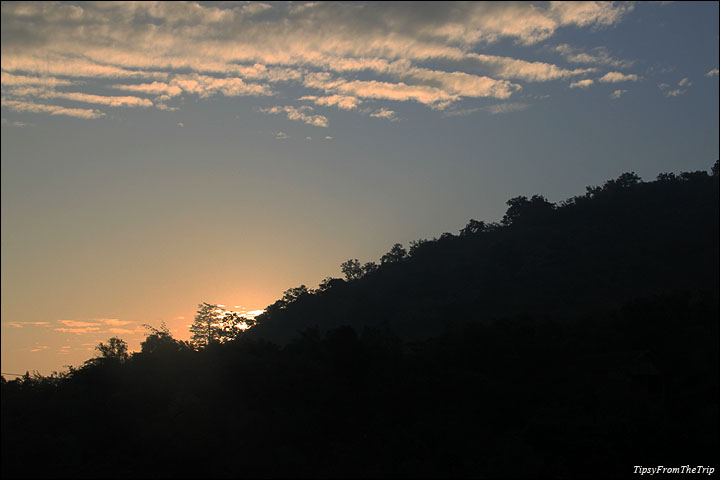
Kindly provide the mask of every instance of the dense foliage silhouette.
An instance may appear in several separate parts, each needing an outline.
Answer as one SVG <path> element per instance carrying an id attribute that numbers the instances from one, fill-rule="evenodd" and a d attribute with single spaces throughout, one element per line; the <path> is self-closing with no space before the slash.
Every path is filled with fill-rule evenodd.
<path id="1" fill-rule="evenodd" d="M 351 259 L 341 265 L 345 280 L 327 277 L 315 291 L 303 285 L 286 291 L 247 332 L 212 329 L 207 316 L 213 305 L 201 304 L 197 319 L 200 336 L 194 344 L 173 339 L 166 327 L 151 328 L 139 351 L 130 355 L 120 338 L 98 346 L 99 356 L 78 368 L 50 376 L 30 375 L 2 383 L 2 475 L 12 477 L 270 477 L 283 476 L 418 477 L 631 476 L 635 465 L 712 465 L 718 446 L 718 163 L 711 173 L 661 174 L 655 182 L 643 182 L 631 172 L 555 206 L 541 196 L 511 198 L 501 224 L 472 220 L 458 234 L 413 242 L 408 250 L 396 243 L 378 264 Z"/>

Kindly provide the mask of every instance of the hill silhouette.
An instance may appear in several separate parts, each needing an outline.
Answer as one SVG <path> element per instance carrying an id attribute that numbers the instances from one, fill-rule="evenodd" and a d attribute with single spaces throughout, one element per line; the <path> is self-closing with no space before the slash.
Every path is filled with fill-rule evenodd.
<path id="1" fill-rule="evenodd" d="M 473 220 L 457 235 L 445 234 L 436 240 L 414 242 L 409 254 L 381 264 L 376 270 L 347 282 L 337 279 L 326 289 L 271 306 L 249 335 L 284 344 L 302 329 L 317 326 L 323 331 L 343 325 L 357 327 L 387 325 L 403 339 L 416 340 L 439 334 L 448 323 L 486 320 L 497 316 L 525 313 L 558 315 L 589 311 L 594 308 L 618 307 L 631 298 L 680 289 L 706 289 L 718 291 L 718 204 L 717 179 L 702 171 L 678 175 L 660 175 L 657 181 L 646 183 L 630 172 L 606 183 L 601 187 L 588 187 L 588 193 L 553 206 L 541 196 L 515 198 L 508 201 L 509 209 L 501 224 L 487 224 Z"/>
<path id="2" fill-rule="evenodd" d="M 204 343 L 176 341 L 165 327 L 149 329 L 141 351 L 129 355 L 125 342 L 115 338 L 98 346 L 99 356 L 69 371 L 44 377 L 30 374 L 12 381 L 2 380 L 2 477 L 175 477 L 188 478 L 265 477 L 618 477 L 635 475 L 635 466 L 712 466 L 718 447 L 718 163 L 711 173 L 661 174 L 655 182 L 643 182 L 631 172 L 555 206 L 541 196 L 511 198 L 501 224 L 472 220 L 457 235 L 443 234 L 439 239 L 414 242 L 407 251 L 397 243 L 377 264 L 350 260 L 341 267 L 347 279 L 326 279 L 316 291 L 302 286 L 290 289 L 258 318 L 257 325 L 231 339 L 209 330 Z M 208 328 L 212 305 L 200 304 L 198 336 Z"/>

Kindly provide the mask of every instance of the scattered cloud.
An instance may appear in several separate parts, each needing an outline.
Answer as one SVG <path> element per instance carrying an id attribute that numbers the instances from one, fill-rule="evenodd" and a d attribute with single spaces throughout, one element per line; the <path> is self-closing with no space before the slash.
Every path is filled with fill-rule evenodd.
<path id="1" fill-rule="evenodd" d="M 485 76 L 479 76 L 457 71 L 452 72 L 415 68 L 408 72 L 407 76 L 421 83 L 428 84 L 440 91 L 450 95 L 446 98 L 433 98 L 433 95 L 427 96 L 429 92 L 417 93 L 403 87 L 403 82 L 393 87 L 393 95 L 400 90 L 405 91 L 412 99 L 426 104 L 443 103 L 460 99 L 462 97 L 489 97 L 501 99 L 505 99 L 521 89 L 520 85 L 512 83 L 506 80 L 498 80 Z M 385 98 L 396 99 L 391 96 Z M 375 98 L 384 98 L 382 95 Z"/>
<path id="2" fill-rule="evenodd" d="M 30 352 L 36 352 L 40 351 L 45 350 L 49 347 L 48 346 L 42 345 L 41 346 L 37 346 L 31 349 Z"/>
<path id="3" fill-rule="evenodd" d="M 285 133 L 281 131 L 273 134 L 276 140 L 283 140 L 289 138 L 289 136 Z"/>
<path id="4" fill-rule="evenodd" d="M 664 92 L 665 96 L 668 97 L 675 97 L 680 96 L 686 93 L 686 90 L 678 89 L 671 89 L 673 90 L 668 90 Z"/>
<path id="5" fill-rule="evenodd" d="M 121 327 L 134 324 L 134 321 L 122 320 L 115 318 L 93 318 L 88 321 L 84 320 L 59 320 L 57 322 L 65 326 L 53 328 L 56 331 L 81 335 L 90 333 L 95 334 L 103 333 L 120 334 L 128 334 L 142 332 L 141 328 L 137 327 L 133 330 Z"/>
<path id="6" fill-rule="evenodd" d="M 46 104 L 45 98 L 119 108 L 153 108 L 170 112 L 184 107 L 187 96 L 203 99 L 218 95 L 229 97 L 275 97 L 286 84 L 308 88 L 295 98 L 320 106 L 359 112 L 361 103 L 371 101 L 376 112 L 396 110 L 386 102 L 417 102 L 439 111 L 466 98 L 491 98 L 505 101 L 524 87 L 519 82 L 544 82 L 594 73 L 596 66 L 627 68 L 632 62 L 615 59 L 601 46 L 584 53 L 564 44 L 555 48 L 571 63 L 585 63 L 589 68 L 567 68 L 547 62 L 478 53 L 478 49 L 507 38 L 521 48 L 549 39 L 562 27 L 599 29 L 616 25 L 635 8 L 632 3 L 598 2 L 503 3 L 479 2 L 417 5 L 412 16 L 405 5 L 381 3 L 315 3 L 283 5 L 179 2 L 49 3 L 5 2 L 2 7 L 2 72 L 3 106 L 12 111 L 96 119 L 106 116 L 101 110 Z M 318 126 L 328 126 L 327 116 L 311 115 L 297 107 L 280 107 L 287 118 Z M 127 92 L 123 97 L 106 91 Z M 442 64 L 442 69 L 426 67 Z"/>
<path id="7" fill-rule="evenodd" d="M 348 96 L 380 100 L 405 101 L 415 101 L 436 108 L 442 108 L 452 102 L 459 99 L 458 95 L 446 91 L 434 86 L 407 84 L 403 82 L 395 83 L 375 80 L 367 81 L 356 80 L 350 81 L 340 78 L 334 77 L 329 74 L 322 72 L 306 76 L 304 83 L 306 87 L 320 89 L 329 92 L 336 92 Z"/>
<path id="8" fill-rule="evenodd" d="M 476 107 L 474 108 L 462 109 L 450 110 L 446 110 L 442 115 L 443 118 L 454 117 L 467 116 L 473 113 L 483 110 L 483 107 Z"/>
<path id="9" fill-rule="evenodd" d="M 621 96 L 628 92 L 628 90 L 623 90 L 619 89 L 614 91 L 610 94 L 610 98 L 615 100 L 621 98 Z"/>
<path id="10" fill-rule="evenodd" d="M 133 330 L 132 330 L 121 328 L 110 328 L 109 327 L 108 332 L 115 334 L 132 334 L 137 333 Z"/>
<path id="11" fill-rule="evenodd" d="M 334 138 L 331 136 L 325 136 L 324 138 L 327 140 L 331 140 Z"/>
<path id="12" fill-rule="evenodd" d="M 395 111 L 383 108 L 377 111 L 369 114 L 372 117 L 379 118 L 383 118 L 394 122 L 399 120 Z"/>
<path id="13" fill-rule="evenodd" d="M 26 123 L 18 121 L 10 121 L 6 118 L 2 118 L 1 120 L 1 124 L 2 126 L 15 127 L 24 127 L 30 125 Z"/>
<path id="14" fill-rule="evenodd" d="M 100 323 L 98 322 L 75 321 L 73 320 L 59 320 L 59 323 L 61 323 L 69 327 L 91 327 L 100 325 Z"/>
<path id="15" fill-rule="evenodd" d="M 505 103 L 487 106 L 482 108 L 492 114 L 492 115 L 503 114 L 522 111 L 528 108 L 530 106 L 527 104 L 514 102 L 516 103 Z"/>
<path id="16" fill-rule="evenodd" d="M 36 86 L 53 87 L 65 85 L 70 85 L 74 83 L 69 80 L 48 76 L 36 76 L 14 75 L 3 70 L 0 75 L 0 82 L 3 87 L 18 86 L 25 86 L 32 85 Z"/>
<path id="17" fill-rule="evenodd" d="M 177 125 L 178 127 L 183 128 L 185 126 L 183 122 L 178 122 Z"/>
<path id="18" fill-rule="evenodd" d="M 719 72 L 719 69 L 717 68 L 713 68 L 715 69 L 712 69 L 705 74 L 705 76 L 710 77 L 714 76 L 718 76 Z"/>
<path id="19" fill-rule="evenodd" d="M 550 63 L 535 61 L 532 62 L 514 58 L 490 55 L 471 53 L 465 54 L 469 62 L 474 62 L 481 66 L 489 68 L 493 75 L 497 75 L 501 78 L 522 80 L 532 82 L 544 82 L 562 79 L 584 74 L 594 72 L 596 68 L 566 69 Z"/>
<path id="20" fill-rule="evenodd" d="M 555 47 L 555 51 L 559 53 L 568 61 L 572 63 L 589 64 L 593 65 L 604 66 L 623 69 L 632 67 L 636 61 L 630 60 L 622 60 L 613 58 L 605 47 L 596 47 L 588 52 L 581 49 L 572 47 L 567 44 L 560 44 Z"/>
<path id="21" fill-rule="evenodd" d="M 38 321 L 34 322 L 9 322 L 6 324 L 15 328 L 22 328 L 25 326 L 46 326 L 50 325 L 50 322 L 43 322 Z"/>
<path id="22" fill-rule="evenodd" d="M 343 110 L 353 110 L 358 108 L 358 106 L 362 101 L 356 97 L 344 95 L 332 95 L 330 96 L 321 97 L 313 96 L 304 96 L 298 99 L 301 100 L 308 100 L 313 101 L 316 105 L 325 106 L 334 106 Z"/>
<path id="23" fill-rule="evenodd" d="M 664 96 L 669 97 L 675 97 L 680 96 L 686 93 L 688 89 L 676 88 L 672 88 L 671 84 L 665 83 L 658 84 L 658 88 L 662 91 Z M 686 76 L 677 83 L 678 87 L 688 87 L 693 85 Z"/>
<path id="24" fill-rule="evenodd" d="M 95 119 L 105 116 L 105 113 L 92 109 L 70 108 L 54 105 L 41 104 L 30 102 L 11 100 L 2 97 L 0 104 L 5 107 L 13 111 L 19 112 L 48 113 L 51 115 L 61 115 L 79 118 L 90 119 Z"/>
<path id="25" fill-rule="evenodd" d="M 96 319 L 93 319 L 99 322 L 101 322 L 107 325 L 116 326 L 122 326 L 132 324 L 136 322 L 126 320 L 122 320 L 115 318 L 100 318 Z"/>
<path id="26" fill-rule="evenodd" d="M 587 88 L 592 85 L 594 84 L 594 80 L 590 79 L 585 79 L 570 83 L 570 88 Z"/>
<path id="27" fill-rule="evenodd" d="M 260 111 L 267 114 L 278 114 L 285 113 L 287 118 L 291 120 L 301 121 L 307 124 L 317 126 L 324 127 L 328 127 L 328 118 L 322 115 L 309 115 L 304 112 L 307 111 L 311 111 L 313 107 L 305 106 L 298 107 L 290 106 L 275 106 L 270 108 L 261 108 Z"/>
<path id="28" fill-rule="evenodd" d="M 143 98 L 128 96 L 105 96 L 95 95 L 73 92 L 64 93 L 62 92 L 56 92 L 48 96 L 51 97 L 61 98 L 71 100 L 78 102 L 98 104 L 114 107 L 151 107 L 152 103 L 150 100 Z"/>
<path id="29" fill-rule="evenodd" d="M 620 72 L 609 72 L 598 79 L 599 82 L 608 83 L 616 83 L 626 81 L 638 81 L 640 78 L 635 74 L 624 74 Z"/>
<path id="30" fill-rule="evenodd" d="M 56 331 L 60 331 L 60 332 L 77 334 L 96 333 L 100 330 L 100 327 L 91 327 L 73 328 L 69 328 L 59 327 L 54 329 Z"/>

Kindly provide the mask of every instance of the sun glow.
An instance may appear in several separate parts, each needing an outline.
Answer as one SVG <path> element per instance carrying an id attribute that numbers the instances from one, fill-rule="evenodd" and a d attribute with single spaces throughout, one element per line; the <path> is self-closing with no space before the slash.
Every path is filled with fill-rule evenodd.
<path id="1" fill-rule="evenodd" d="M 247 322 L 247 320 L 254 320 L 256 316 L 257 316 L 264 312 L 264 309 L 248 311 L 238 305 L 234 306 L 237 310 L 226 309 L 226 306 L 222 304 L 218 304 L 212 312 L 213 315 L 218 321 L 210 325 L 217 327 L 222 328 L 227 324 L 223 320 L 228 316 L 241 318 L 243 320 L 234 326 L 242 331 L 251 327 Z"/>

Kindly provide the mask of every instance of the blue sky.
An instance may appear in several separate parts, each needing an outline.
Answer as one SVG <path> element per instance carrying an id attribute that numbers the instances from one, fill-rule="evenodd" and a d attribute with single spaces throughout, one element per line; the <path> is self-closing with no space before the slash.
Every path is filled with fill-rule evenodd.
<path id="1" fill-rule="evenodd" d="M 2 2 L 2 371 L 38 370 L 44 373 L 86 360 L 98 342 L 116 334 L 136 349 L 144 331 L 140 324 L 165 322 L 183 339 L 198 303 L 207 301 L 249 311 L 263 308 L 300 283 L 313 287 L 326 276 L 340 276 L 339 264 L 346 259 L 376 260 L 394 244 L 456 232 L 471 219 L 499 221 L 511 196 L 539 194 L 557 202 L 629 170 L 650 181 L 659 173 L 709 169 L 718 156 L 718 2 L 354 3 L 141 2 L 137 3 Z"/>

